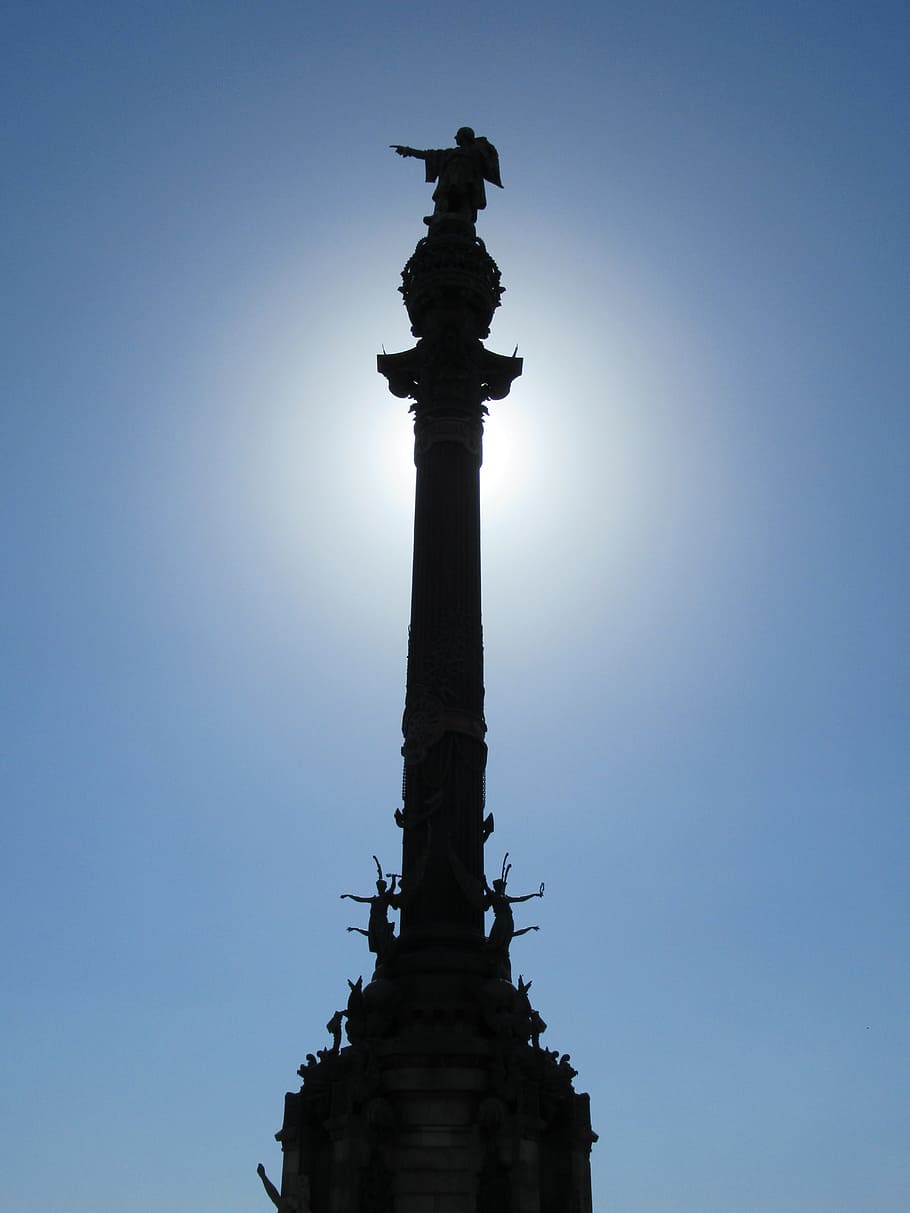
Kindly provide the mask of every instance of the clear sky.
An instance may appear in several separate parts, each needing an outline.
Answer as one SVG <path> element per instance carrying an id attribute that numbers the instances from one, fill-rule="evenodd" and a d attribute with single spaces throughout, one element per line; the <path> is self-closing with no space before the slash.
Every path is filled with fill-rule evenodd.
<path id="1" fill-rule="evenodd" d="M 396 286 L 430 203 L 420 166 L 386 145 L 446 146 L 464 123 L 499 146 L 504 180 L 478 225 L 508 288 L 488 345 L 525 355 L 525 375 L 491 412 L 484 474 L 484 603 L 492 863 L 511 851 L 514 892 L 548 888 L 527 918 L 542 929 L 513 944 L 514 971 L 532 979 L 549 1047 L 571 1052 L 601 1137 L 593 1156 L 596 1213 L 904 1213 L 910 1208 L 908 1006 L 908 630 L 909 13 L 881 0 L 568 3 L 77 2 L 5 5 L 0 83 L 4 96 L 2 401 L 3 997 L 0 1206 L 18 1213 L 240 1213 L 269 1208 L 254 1173 L 259 1160 L 276 1176 L 283 1096 L 355 977 L 371 972 L 359 908 L 337 895 L 371 890 L 373 852 L 396 867 L 413 482 L 407 404 L 388 395 L 374 356 L 412 343 Z"/>

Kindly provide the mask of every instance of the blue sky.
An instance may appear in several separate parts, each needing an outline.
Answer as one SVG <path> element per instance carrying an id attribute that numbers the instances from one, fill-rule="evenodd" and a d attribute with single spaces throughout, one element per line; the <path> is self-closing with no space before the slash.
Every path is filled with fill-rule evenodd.
<path id="1" fill-rule="evenodd" d="M 551 1047 L 571 1052 L 601 1137 L 593 1156 L 597 1213 L 903 1213 L 910 1203 L 907 951 L 908 655 L 908 14 L 903 4 L 730 1 L 723 3 L 516 4 L 90 3 L 7 5 L 4 22 L 2 524 L 5 1031 L 0 1089 L 0 1204 L 29 1213 L 266 1208 L 254 1165 L 276 1172 L 283 1093 L 369 959 L 341 891 L 368 892 L 374 852 L 395 863 L 413 487 L 408 413 L 375 372 L 375 353 L 411 344 L 397 278 L 421 231 L 430 187 L 386 145 L 445 146 L 465 122 L 499 146 L 504 181 L 478 227 L 508 287 L 489 346 L 525 355 L 525 374 L 488 422 L 484 492 L 484 611 L 492 852 L 511 851 L 516 892 L 548 887 L 512 962 L 533 984 Z"/>

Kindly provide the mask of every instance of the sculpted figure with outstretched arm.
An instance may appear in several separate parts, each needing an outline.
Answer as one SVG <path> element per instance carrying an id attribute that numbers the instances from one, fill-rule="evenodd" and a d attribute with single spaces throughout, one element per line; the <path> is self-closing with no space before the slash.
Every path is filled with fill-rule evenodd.
<path id="1" fill-rule="evenodd" d="M 426 181 L 438 183 L 432 196 L 435 206 L 433 215 L 424 217 L 424 221 L 431 229 L 441 218 L 452 217 L 473 225 L 476 221 L 478 211 L 486 207 L 485 181 L 502 188 L 498 154 L 495 147 L 484 137 L 476 137 L 471 127 L 461 127 L 455 135 L 455 147 L 444 149 L 417 149 L 402 145 L 390 145 L 400 156 L 419 158 L 425 162 Z"/>
<path id="2" fill-rule="evenodd" d="M 538 892 L 515 896 L 507 894 L 506 889 L 510 866 L 507 853 L 503 861 L 500 878 L 495 880 L 491 888 L 484 876 L 484 909 L 493 909 L 494 919 L 488 939 L 488 946 L 492 951 L 507 954 L 511 939 L 529 932 L 539 930 L 538 926 L 527 926 L 516 931 L 511 906 L 544 895 L 544 886 L 541 882 Z"/>
<path id="3" fill-rule="evenodd" d="M 394 938 L 394 928 L 388 917 L 389 909 L 398 908 L 400 901 L 400 895 L 397 890 L 397 874 L 392 874 L 390 888 L 382 875 L 382 870 L 378 860 L 374 855 L 379 877 L 376 882 L 377 892 L 374 896 L 363 896 L 347 893 L 340 894 L 342 899 L 350 899 L 370 906 L 368 925 L 366 929 L 352 926 L 347 928 L 348 932 L 357 932 L 367 937 L 369 949 L 380 959 L 387 955 Z"/>

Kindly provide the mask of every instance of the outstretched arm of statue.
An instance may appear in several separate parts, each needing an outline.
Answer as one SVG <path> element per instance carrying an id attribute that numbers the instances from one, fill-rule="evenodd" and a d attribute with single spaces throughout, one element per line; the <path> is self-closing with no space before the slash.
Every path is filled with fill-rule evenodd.
<path id="1" fill-rule="evenodd" d="M 404 157 L 412 157 L 426 159 L 426 151 L 402 145 L 388 145 L 392 148 L 400 155 Z"/>
<path id="2" fill-rule="evenodd" d="M 368 904 L 372 902 L 372 897 L 355 895 L 347 893 L 340 894 L 340 899 L 350 899 L 360 903 Z"/>
<path id="3" fill-rule="evenodd" d="M 259 1163 L 257 1167 L 257 1173 L 262 1182 L 266 1192 L 270 1199 L 278 1209 L 280 1206 L 280 1195 L 275 1185 L 271 1182 L 266 1173 L 263 1164 Z"/>

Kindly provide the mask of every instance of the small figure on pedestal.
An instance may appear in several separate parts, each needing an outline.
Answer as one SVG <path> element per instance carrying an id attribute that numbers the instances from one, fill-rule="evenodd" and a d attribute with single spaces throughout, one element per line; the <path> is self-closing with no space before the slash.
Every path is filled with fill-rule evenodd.
<path id="1" fill-rule="evenodd" d="M 541 1034 L 546 1031 L 547 1026 L 538 1011 L 531 1006 L 529 996 L 529 991 L 533 983 L 529 980 L 526 984 L 521 974 L 518 981 L 516 1002 L 518 1007 L 522 1023 L 522 1035 L 526 1040 L 529 1036 L 534 1049 L 539 1051 L 540 1047 L 539 1039 Z"/>
<path id="2" fill-rule="evenodd" d="M 535 1050 L 540 1050 L 540 1035 L 547 1030 L 547 1025 L 537 1010 L 533 1008 L 531 1010 L 531 1041 Z"/>
<path id="3" fill-rule="evenodd" d="M 333 1041 L 331 1053 L 336 1054 L 340 1051 L 343 1022 L 346 1014 L 345 1010 L 337 1010 L 326 1025 L 327 1031 L 332 1035 Z"/>

